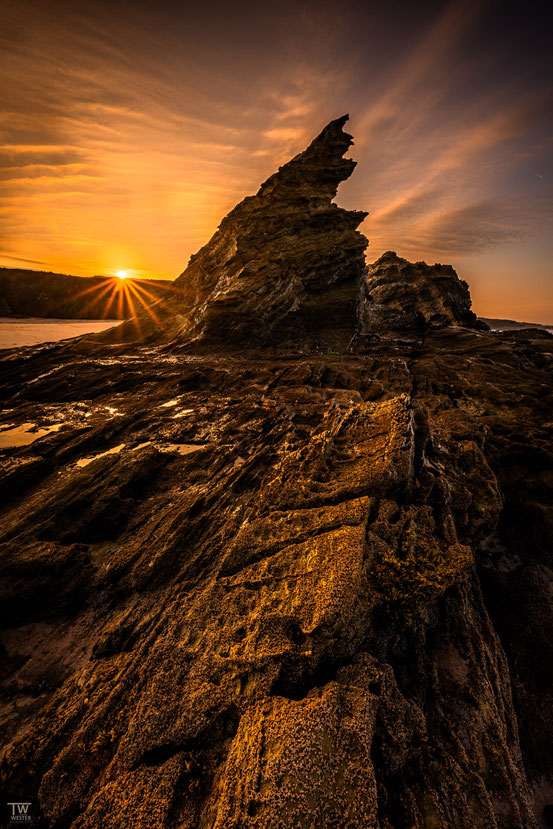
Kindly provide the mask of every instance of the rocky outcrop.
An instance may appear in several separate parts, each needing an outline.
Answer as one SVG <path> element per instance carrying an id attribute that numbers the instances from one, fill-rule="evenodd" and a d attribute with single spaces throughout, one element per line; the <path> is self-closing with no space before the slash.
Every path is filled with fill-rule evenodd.
<path id="1" fill-rule="evenodd" d="M 267 346 L 237 309 L 248 296 L 218 303 L 207 281 L 183 341 L 176 335 L 187 319 L 167 321 L 167 343 L 106 345 L 96 338 L 3 354 L 0 393 L 5 400 L 1 547 L 3 786 L 9 801 L 30 800 L 43 827 L 82 829 L 290 829 L 299 825 L 366 829 L 548 829 L 553 808 L 551 634 L 553 492 L 551 476 L 552 337 L 538 330 L 496 334 L 456 324 L 426 325 L 418 339 L 358 333 L 361 306 L 337 304 L 337 331 L 358 332 L 352 341 L 340 335 L 332 352 L 319 347 L 327 329 L 285 307 L 276 277 L 274 327 L 283 339 Z M 211 326 L 227 301 L 231 323 L 243 332 L 240 352 Z M 8 445 L 33 424 L 61 426 L 31 442 Z M 340 278 L 330 269 L 328 290 L 361 283 L 362 272 Z M 298 292 L 299 311 L 312 295 L 306 274 Z M 326 195 L 346 167 L 322 177 Z M 303 349 L 290 350 L 294 329 Z M 430 291 L 425 308 L 439 304 Z"/>
<path id="2" fill-rule="evenodd" d="M 365 280 L 366 295 L 362 306 L 360 323 L 362 333 L 389 337 L 420 334 L 430 327 L 442 327 L 450 325 L 460 325 L 482 330 L 488 327 L 479 321 L 471 310 L 471 300 L 468 284 L 459 278 L 451 266 L 437 264 L 430 266 L 423 262 L 412 263 L 400 257 L 394 251 L 388 251 L 368 268 Z"/>
<path id="3" fill-rule="evenodd" d="M 293 158 L 262 184 L 257 194 L 246 198 L 225 217 L 211 240 L 192 257 L 186 269 L 174 282 L 174 290 L 153 310 L 157 317 L 143 313 L 138 326 L 132 321 L 113 334 L 103 336 L 104 340 L 171 339 L 185 343 L 199 339 L 214 343 L 241 343 L 245 338 L 253 345 L 279 344 L 287 341 L 296 347 L 344 348 L 353 337 L 357 328 L 356 316 L 365 264 L 364 251 L 369 241 L 356 229 L 366 216 L 366 212 L 345 210 L 332 202 L 340 182 L 348 178 L 356 166 L 354 160 L 342 158 L 353 138 L 342 130 L 348 115 L 329 123 L 305 151 Z"/>
<path id="4" fill-rule="evenodd" d="M 356 162 L 342 157 L 353 142 L 351 136 L 342 130 L 348 115 L 327 125 L 305 151 L 299 154 L 263 183 L 256 195 L 245 199 L 224 218 L 216 234 L 190 261 L 187 268 L 175 282 L 175 287 L 182 292 L 180 300 L 187 322 L 183 332 L 225 340 L 246 338 L 274 342 L 284 338 L 324 340 L 330 346 L 353 336 L 356 305 L 360 279 L 365 267 L 364 252 L 368 242 L 356 229 L 367 213 L 344 210 L 332 202 L 340 182 L 350 177 Z"/>
<path id="5" fill-rule="evenodd" d="M 363 255 L 369 241 L 356 229 L 368 213 L 342 209 L 333 202 L 339 183 L 352 175 L 356 162 L 342 157 L 352 143 L 352 137 L 342 130 L 348 115 L 329 123 L 304 152 L 297 155 L 263 183 L 255 196 L 247 197 L 226 216 L 210 241 L 194 256 L 174 284 L 172 291 L 154 308 L 112 333 L 99 335 L 102 341 L 168 341 L 177 343 L 240 344 L 246 339 L 251 346 L 285 345 L 295 348 L 343 349 L 365 336 L 420 338 L 429 327 L 460 325 L 481 329 L 487 327 L 470 311 L 471 301 L 467 283 L 459 279 L 451 266 L 413 264 L 389 251 L 367 269 Z"/>

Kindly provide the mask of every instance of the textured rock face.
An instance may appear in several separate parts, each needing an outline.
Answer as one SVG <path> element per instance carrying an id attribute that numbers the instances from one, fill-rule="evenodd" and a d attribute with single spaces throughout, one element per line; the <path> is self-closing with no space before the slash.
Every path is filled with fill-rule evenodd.
<path id="1" fill-rule="evenodd" d="M 486 328 L 471 310 L 471 299 L 467 283 L 459 278 L 451 266 L 438 264 L 430 266 L 423 262 L 411 263 L 392 252 L 388 251 L 368 268 L 365 281 L 366 296 L 361 313 L 361 329 L 363 333 L 392 337 L 407 333 L 419 334 L 429 327 L 441 327 L 451 325 L 462 325 L 477 329 Z"/>
<path id="2" fill-rule="evenodd" d="M 188 316 L 187 331 L 221 339 L 250 338 L 275 341 L 286 337 L 323 339 L 334 343 L 354 333 L 355 309 L 367 240 L 355 230 L 367 214 L 359 211 L 347 211 L 332 203 L 339 183 L 351 175 L 356 162 L 342 157 L 353 140 L 342 128 L 347 119 L 345 115 L 328 125 L 307 149 L 282 167 L 263 184 L 256 195 L 245 199 L 225 217 L 213 239 L 194 256 L 174 285 L 182 291 L 183 310 Z"/>
<path id="3" fill-rule="evenodd" d="M 316 826 L 373 829 L 548 829 L 553 808 L 552 695 L 553 634 L 552 337 L 539 331 L 495 333 L 455 325 L 427 326 L 418 338 L 360 335 L 329 354 L 318 346 L 320 331 L 301 323 L 302 353 L 290 349 L 292 327 L 283 334 L 282 347 L 261 348 L 258 335 L 245 336 L 240 353 L 206 329 L 184 345 L 177 334 L 187 321 L 166 317 L 170 343 L 109 346 L 94 338 L 2 354 L 2 424 L 61 424 L 61 429 L 25 445 L 2 449 L 0 564 L 3 759 L 0 773 L 7 801 L 31 800 L 42 826 L 54 829 L 287 829 Z M 203 313 L 188 324 L 210 326 L 212 288 L 206 287 Z M 361 310 L 353 304 L 337 318 L 356 332 Z M 326 199 L 345 168 L 332 168 L 320 185 Z M 289 317 L 276 290 L 275 327 Z M 298 286 L 300 308 L 312 289 Z M 359 273 L 329 287 L 356 283 Z M 425 308 L 439 302 L 430 290 Z"/>
<path id="4" fill-rule="evenodd" d="M 276 343 L 288 340 L 296 344 L 342 346 L 351 340 L 356 328 L 355 310 L 360 296 L 360 280 L 365 268 L 364 251 L 369 242 L 356 229 L 366 216 L 365 212 L 344 210 L 332 202 L 340 182 L 349 177 L 356 166 L 354 161 L 342 157 L 352 143 L 352 137 L 342 130 L 348 115 L 330 123 L 310 145 L 263 183 L 255 196 L 247 197 L 226 216 L 212 238 L 190 261 L 186 269 L 174 283 L 174 294 L 167 310 L 162 311 L 172 335 L 181 340 L 199 338 L 223 342 L 247 340 L 252 343 Z"/>

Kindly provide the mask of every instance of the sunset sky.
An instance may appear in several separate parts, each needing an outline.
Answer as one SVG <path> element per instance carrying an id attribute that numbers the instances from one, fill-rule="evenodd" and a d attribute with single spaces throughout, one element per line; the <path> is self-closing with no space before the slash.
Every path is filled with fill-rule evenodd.
<path id="1" fill-rule="evenodd" d="M 224 215 L 287 159 L 301 150 L 328 121 L 349 111 L 357 170 L 338 192 L 338 204 L 371 212 L 361 228 L 370 240 L 369 262 L 389 248 L 410 259 L 451 263 L 470 284 L 476 312 L 483 315 L 553 323 L 553 4 L 549 1 L 461 0 L 448 3 L 358 0 L 191 2 L 3 0 L 0 9 L 0 265 L 65 272 L 79 275 L 112 274 L 123 269 L 135 276 L 174 278 L 183 270 L 190 255 L 209 239 Z"/>

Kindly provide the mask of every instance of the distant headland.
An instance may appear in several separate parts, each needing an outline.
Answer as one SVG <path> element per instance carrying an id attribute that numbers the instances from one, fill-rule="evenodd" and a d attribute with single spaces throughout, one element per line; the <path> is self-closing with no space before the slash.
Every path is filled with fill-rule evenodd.
<path id="1" fill-rule="evenodd" d="M 117 320 L 128 318 L 134 314 L 127 297 L 123 295 L 121 302 L 113 303 L 106 314 L 107 304 L 103 287 L 119 281 L 116 276 L 105 276 L 83 277 L 56 273 L 23 269 L 0 268 L 0 317 L 34 317 L 68 319 L 93 319 L 108 318 Z M 153 295 L 152 301 L 158 300 L 172 283 L 168 280 L 154 280 L 140 279 L 133 282 L 146 286 L 149 294 Z"/>

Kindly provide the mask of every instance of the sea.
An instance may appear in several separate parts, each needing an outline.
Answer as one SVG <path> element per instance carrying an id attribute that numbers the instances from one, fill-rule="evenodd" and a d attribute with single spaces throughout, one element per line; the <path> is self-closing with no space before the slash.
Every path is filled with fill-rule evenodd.
<path id="1" fill-rule="evenodd" d="M 120 324 L 122 320 L 99 320 L 36 318 L 31 317 L 23 318 L 12 318 L 0 317 L 0 349 L 34 345 L 42 343 L 54 342 L 89 333 L 96 333 Z"/>

